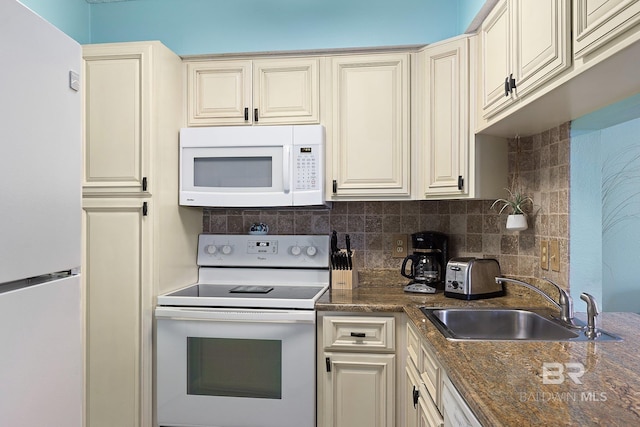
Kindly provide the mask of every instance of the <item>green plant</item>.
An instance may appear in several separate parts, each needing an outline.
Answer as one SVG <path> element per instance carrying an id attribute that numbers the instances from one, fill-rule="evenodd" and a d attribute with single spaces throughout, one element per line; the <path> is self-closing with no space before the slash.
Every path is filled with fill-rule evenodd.
<path id="1" fill-rule="evenodd" d="M 511 209 L 511 214 L 525 214 L 528 207 L 533 208 L 533 200 L 531 197 L 523 195 L 519 190 L 513 191 L 506 189 L 509 194 L 509 198 L 505 199 L 499 199 L 495 200 L 491 206 L 491 209 L 495 209 L 496 205 L 503 204 L 499 212 L 500 214 L 504 212 L 505 209 Z"/>

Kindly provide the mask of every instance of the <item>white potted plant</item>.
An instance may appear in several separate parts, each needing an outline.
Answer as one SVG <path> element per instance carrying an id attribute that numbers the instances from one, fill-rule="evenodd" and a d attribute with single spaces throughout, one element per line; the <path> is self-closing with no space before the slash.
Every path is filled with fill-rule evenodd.
<path id="1" fill-rule="evenodd" d="M 509 208 L 510 212 L 507 219 L 506 229 L 512 231 L 522 231 L 528 229 L 527 210 L 533 207 L 533 200 L 532 198 L 521 193 L 519 190 L 513 191 L 506 189 L 509 194 L 509 198 L 505 199 L 496 199 L 491 206 L 492 209 L 501 204 L 502 206 L 499 212 L 500 214 Z"/>

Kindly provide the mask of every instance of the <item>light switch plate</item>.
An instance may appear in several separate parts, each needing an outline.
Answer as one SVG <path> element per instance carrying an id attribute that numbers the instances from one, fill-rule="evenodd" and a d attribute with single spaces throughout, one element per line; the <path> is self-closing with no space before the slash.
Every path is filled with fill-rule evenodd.
<path id="1" fill-rule="evenodd" d="M 549 268 L 549 242 L 546 240 L 542 240 L 540 244 L 540 268 L 544 270 L 548 270 Z"/>
<path id="2" fill-rule="evenodd" d="M 549 258 L 550 266 L 551 270 L 556 271 L 560 271 L 560 264 L 559 245 L 558 240 L 550 240 L 549 253 Z"/>

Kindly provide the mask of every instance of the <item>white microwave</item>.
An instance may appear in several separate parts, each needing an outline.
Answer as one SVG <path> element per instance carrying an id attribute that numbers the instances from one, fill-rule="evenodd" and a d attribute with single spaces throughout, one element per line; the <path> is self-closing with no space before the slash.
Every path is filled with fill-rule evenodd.
<path id="1" fill-rule="evenodd" d="M 323 125 L 289 125 L 285 126 L 240 126 L 185 128 L 180 130 L 180 167 L 179 204 L 187 206 L 224 207 L 275 207 L 320 205 L 324 204 L 325 133 Z"/>

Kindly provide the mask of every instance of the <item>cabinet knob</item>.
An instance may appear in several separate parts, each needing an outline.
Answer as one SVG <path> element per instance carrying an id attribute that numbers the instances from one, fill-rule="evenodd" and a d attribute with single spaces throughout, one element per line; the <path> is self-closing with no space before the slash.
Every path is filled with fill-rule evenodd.
<path id="1" fill-rule="evenodd" d="M 334 194 L 337 193 L 337 181 L 335 180 L 333 180 L 332 189 Z"/>
<path id="2" fill-rule="evenodd" d="M 419 395 L 420 395 L 419 391 L 414 384 L 413 389 L 413 404 L 414 408 L 416 408 L 418 403 Z"/>
<path id="3" fill-rule="evenodd" d="M 249 120 L 249 111 L 248 107 L 245 107 L 244 110 L 244 120 L 247 121 Z"/>
<path id="4" fill-rule="evenodd" d="M 258 122 L 258 118 L 259 116 L 258 112 L 258 108 L 255 108 L 254 111 L 254 121 L 257 122 Z"/>

